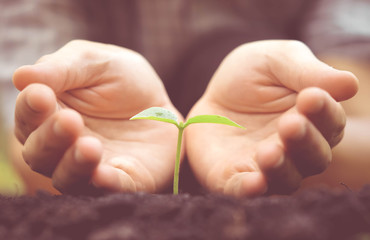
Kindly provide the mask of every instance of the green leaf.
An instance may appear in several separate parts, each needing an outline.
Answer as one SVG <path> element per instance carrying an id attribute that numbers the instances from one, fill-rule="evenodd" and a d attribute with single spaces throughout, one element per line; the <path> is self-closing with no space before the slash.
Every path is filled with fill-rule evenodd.
<path id="1" fill-rule="evenodd" d="M 146 119 L 159 121 L 171 123 L 176 125 L 177 126 L 178 126 L 177 117 L 173 112 L 164 108 L 158 107 L 153 107 L 146 109 L 141 112 L 130 118 L 130 120 L 142 119 Z"/>
<path id="2" fill-rule="evenodd" d="M 196 123 L 211 123 L 222 124 L 236 127 L 240 128 L 245 129 L 244 127 L 234 122 L 226 117 L 217 115 L 199 115 L 188 119 L 185 123 L 184 126 L 185 127 L 191 124 Z"/>

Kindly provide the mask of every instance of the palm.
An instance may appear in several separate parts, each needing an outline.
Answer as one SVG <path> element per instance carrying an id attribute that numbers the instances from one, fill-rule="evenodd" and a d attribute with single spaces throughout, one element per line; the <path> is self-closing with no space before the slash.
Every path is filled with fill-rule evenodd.
<path id="1" fill-rule="evenodd" d="M 140 191 L 154 192 L 163 188 L 169 181 L 173 173 L 173 169 L 176 146 L 176 130 L 173 126 L 169 126 L 165 124 L 146 122 L 147 121 L 137 121 L 133 122 L 126 119 L 116 119 L 112 120 L 106 119 L 99 119 L 88 117 L 84 117 L 85 124 L 85 130 L 88 134 L 96 137 L 103 143 L 103 153 L 101 163 L 106 164 L 123 171 L 122 174 L 128 174 L 135 185 L 134 189 Z"/>
<path id="2" fill-rule="evenodd" d="M 337 101 L 347 99 L 355 94 L 357 87 L 356 79 L 352 74 L 334 69 L 319 61 L 315 57 L 306 46 L 297 42 L 271 41 L 263 41 L 244 45 L 230 53 L 221 64 L 212 79 L 205 93 L 189 113 L 189 117 L 200 114 L 218 114 L 226 116 L 246 127 L 246 131 L 230 128 L 211 125 L 190 127 L 186 135 L 186 145 L 190 163 L 200 181 L 209 189 L 235 195 L 250 195 L 261 194 L 268 190 L 272 192 L 290 192 L 298 188 L 302 178 L 322 172 L 331 160 L 331 147 L 336 145 L 343 135 L 345 116 L 343 109 Z M 208 144 L 205 152 L 204 143 Z"/>
<path id="3" fill-rule="evenodd" d="M 26 89 L 22 95 L 42 95 L 33 93 L 45 88 L 51 89 L 57 97 L 44 99 L 42 104 L 37 98 L 31 100 L 37 105 L 48 104 L 48 109 L 42 116 L 37 116 L 39 123 L 35 124 L 19 118 L 19 122 L 26 121 L 29 131 L 24 128 L 20 127 L 20 141 L 26 142 L 27 148 L 33 150 L 25 153 L 28 160 L 33 162 L 34 170 L 57 179 L 57 186 L 63 191 L 79 191 L 86 186 L 86 175 L 93 182 L 106 190 L 121 191 L 158 191 L 167 185 L 173 172 L 177 136 L 175 127 L 160 123 L 141 121 L 129 121 L 128 119 L 145 108 L 153 106 L 161 106 L 177 112 L 170 101 L 162 83 L 147 61 L 139 55 L 131 51 L 113 46 L 99 44 L 82 41 L 76 41 L 68 44 L 57 52 L 40 60 L 40 70 L 35 70 L 38 65 L 33 68 L 20 69 L 15 78 L 15 83 L 18 88 L 22 89 L 34 83 L 41 83 L 49 87 L 35 86 L 35 90 Z M 75 161 L 69 157 L 74 149 L 78 149 L 83 154 L 90 156 L 90 160 L 85 160 L 87 165 L 100 155 L 90 155 L 93 150 L 86 142 L 83 147 L 77 145 L 70 140 L 72 136 L 77 139 L 83 136 L 92 136 L 102 142 L 102 154 L 96 169 L 90 164 L 90 172 L 83 169 L 89 169 L 89 167 L 81 167 L 80 173 L 73 172 Z M 73 126 L 78 120 L 75 116 L 67 122 L 62 120 L 64 128 L 68 130 L 71 137 L 58 138 L 46 140 L 50 134 L 49 122 L 55 121 L 66 115 L 64 109 L 73 109 L 83 120 L 82 130 Z M 45 146 L 50 142 L 60 142 L 59 146 L 47 147 L 59 153 L 49 156 L 44 149 L 37 149 L 40 141 L 46 141 Z M 77 177 L 76 181 L 67 179 L 77 174 L 84 177 Z M 59 110 L 52 113 L 55 103 L 55 99 Z M 19 104 L 18 111 L 22 111 L 23 105 Z M 45 159 L 46 163 L 36 159 Z"/>
<path id="4" fill-rule="evenodd" d="M 173 126 L 169 126 L 165 124 L 142 121 L 129 121 L 128 119 L 145 108 L 152 106 L 160 106 L 174 109 L 168 99 L 166 93 L 159 80 L 153 73 L 152 79 L 142 79 L 138 85 L 136 80 L 129 84 L 123 75 L 121 79 L 113 79 L 110 77 L 101 78 L 101 86 L 66 91 L 59 95 L 59 102 L 60 106 L 69 107 L 79 112 L 84 120 L 85 126 L 85 134 L 94 136 L 99 139 L 103 145 L 103 155 L 101 161 L 102 164 L 106 164 L 123 171 L 120 173 L 132 179 L 134 190 L 153 192 L 161 189 L 168 183 L 173 173 L 173 169 L 176 146 L 177 131 Z M 108 79 L 111 81 L 105 83 L 103 79 Z M 107 72 L 114 72 L 114 70 L 108 70 Z M 147 80 L 147 84 L 142 82 Z M 144 85 L 146 89 L 141 89 Z"/>
<path id="5" fill-rule="evenodd" d="M 189 116 L 207 113 L 208 114 L 217 114 L 227 116 L 238 123 L 246 127 L 246 130 L 241 130 L 228 127 L 211 125 L 193 126 L 188 130 L 188 138 L 191 138 L 190 142 L 207 142 L 211 146 L 207 146 L 207 152 L 200 156 L 201 149 L 197 149 L 192 143 L 187 144 L 190 157 L 195 162 L 202 161 L 206 162 L 210 161 L 212 166 L 208 170 L 209 172 L 205 174 L 204 171 L 194 166 L 195 171 L 203 183 L 209 188 L 218 191 L 224 191 L 225 187 L 237 173 L 250 172 L 259 173 L 259 168 L 255 156 L 259 145 L 269 142 L 281 145 L 280 139 L 278 133 L 278 123 L 281 116 L 288 112 L 295 111 L 295 103 L 296 93 L 280 85 L 268 76 L 264 76 L 251 69 L 248 73 L 256 78 L 247 80 L 254 83 L 246 86 L 244 77 L 225 80 L 224 76 L 216 74 L 210 84 L 204 97 L 195 105 Z M 207 176 L 202 181 L 202 176 Z"/>

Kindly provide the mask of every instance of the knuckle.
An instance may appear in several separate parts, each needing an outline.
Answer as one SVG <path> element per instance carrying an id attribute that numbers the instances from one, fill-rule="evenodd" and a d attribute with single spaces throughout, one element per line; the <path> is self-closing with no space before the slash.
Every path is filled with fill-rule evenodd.
<path id="1" fill-rule="evenodd" d="M 125 62 L 132 64 L 143 65 L 149 65 L 149 64 L 145 57 L 141 54 L 135 51 L 127 49 L 123 49 L 123 51 Z"/>

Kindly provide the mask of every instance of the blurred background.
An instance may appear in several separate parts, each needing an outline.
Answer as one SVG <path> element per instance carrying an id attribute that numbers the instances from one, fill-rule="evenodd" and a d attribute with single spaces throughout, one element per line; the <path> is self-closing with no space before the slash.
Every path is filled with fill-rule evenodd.
<path id="1" fill-rule="evenodd" d="M 19 147 L 11 136 L 15 103 L 18 92 L 12 85 L 11 78 L 16 68 L 26 64 L 33 64 L 40 57 L 55 51 L 72 39 L 83 39 L 114 44 L 135 50 L 146 57 L 162 79 L 175 106 L 185 115 L 203 92 L 213 73 L 226 54 L 236 47 L 247 42 L 268 39 L 296 39 L 304 42 L 320 57 L 333 59 L 338 57 L 360 61 L 370 62 L 370 0 L 364 0 L 236 0 L 232 1 L 220 0 L 158 0 L 154 1 L 134 0 L 0 0 L 0 107 L 1 111 L 0 168 L 0 194 L 15 195 L 34 192 L 38 189 L 28 181 L 22 181 L 26 177 L 16 174 L 15 169 L 25 172 L 30 171 L 22 163 Z M 45 179 L 35 174 L 30 178 L 41 184 Z"/>
<path id="2" fill-rule="evenodd" d="M 0 194 L 8 196 L 18 196 L 24 194 L 25 190 L 24 185 L 22 180 L 14 168 L 9 158 L 9 149 L 8 145 L 9 140 L 8 137 L 10 133 L 8 132 L 9 130 L 5 128 L 4 124 L 2 124 L 1 123 L 0 129 Z M 4 117 L 0 113 L 0 122 L 4 123 Z"/>

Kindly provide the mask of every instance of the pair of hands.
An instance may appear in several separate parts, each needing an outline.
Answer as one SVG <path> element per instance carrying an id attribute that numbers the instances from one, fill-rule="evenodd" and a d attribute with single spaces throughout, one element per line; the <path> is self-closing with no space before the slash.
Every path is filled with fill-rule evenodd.
<path id="1" fill-rule="evenodd" d="M 14 84 L 20 91 L 15 108 L 16 136 L 23 145 L 23 157 L 33 170 L 52 178 L 55 187 L 63 193 L 89 193 L 97 191 L 129 192 L 138 191 L 157 192 L 169 185 L 173 176 L 174 162 L 176 148 L 177 130 L 174 126 L 153 121 L 128 121 L 130 117 L 144 109 L 153 106 L 165 107 L 178 114 L 179 119 L 183 118 L 172 104 L 161 81 L 147 61 L 140 55 L 132 51 L 115 46 L 78 40 L 69 43 L 55 53 L 43 57 L 34 65 L 20 67 L 15 73 L 13 79 Z M 195 124 L 185 130 L 186 152 L 192 168 L 199 181 L 209 190 L 237 196 L 248 196 L 269 193 L 286 193 L 296 190 L 303 178 L 324 171 L 331 160 L 331 148 L 341 140 L 345 123 L 345 113 L 338 102 L 350 98 L 357 92 L 358 82 L 354 75 L 348 72 L 336 70 L 319 61 L 304 44 L 294 41 L 260 41 L 240 46 L 228 55 L 215 73 L 205 92 L 189 113 L 189 117 L 201 114 L 217 114 L 226 116 L 247 128 L 246 130 L 211 124 Z"/>

